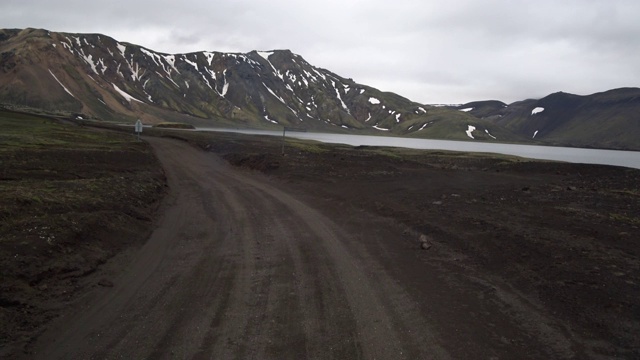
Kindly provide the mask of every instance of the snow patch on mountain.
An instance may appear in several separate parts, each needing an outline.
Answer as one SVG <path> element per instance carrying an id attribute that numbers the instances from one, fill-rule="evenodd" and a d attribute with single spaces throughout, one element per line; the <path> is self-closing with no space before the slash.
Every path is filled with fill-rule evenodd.
<path id="1" fill-rule="evenodd" d="M 125 60 L 130 70 L 132 75 L 132 79 L 135 81 L 139 81 L 146 71 L 140 68 L 139 64 L 135 63 L 133 60 L 133 56 L 131 56 L 131 61 Z"/>
<path id="2" fill-rule="evenodd" d="M 422 125 L 422 127 L 417 131 L 422 131 L 424 129 L 433 122 L 429 122 Z"/>
<path id="3" fill-rule="evenodd" d="M 490 133 L 488 129 L 485 129 L 485 133 L 489 136 L 494 139 L 496 139 L 496 137 L 491 134 Z"/>
<path id="4" fill-rule="evenodd" d="M 213 59 L 215 55 L 215 53 L 209 52 L 203 52 L 203 53 L 207 59 L 209 66 L 213 65 L 212 64 Z"/>
<path id="5" fill-rule="evenodd" d="M 98 75 L 98 71 L 94 62 L 91 54 L 87 55 L 84 54 L 84 52 L 82 52 L 81 55 L 83 59 L 91 68 L 94 74 Z"/>
<path id="6" fill-rule="evenodd" d="M 468 125 L 468 130 L 466 130 L 466 133 L 469 138 L 474 139 L 475 139 L 472 134 L 473 131 L 477 128 L 471 125 Z"/>
<path id="7" fill-rule="evenodd" d="M 335 84 L 336 83 L 332 82 L 334 85 L 334 89 L 336 93 L 336 95 L 341 104 L 342 108 L 349 114 L 351 115 L 351 113 L 349 109 L 342 99 L 339 91 L 336 87 L 335 89 Z"/>
<path id="8" fill-rule="evenodd" d="M 546 109 L 542 107 L 537 107 L 535 108 L 531 111 L 531 115 L 534 115 L 542 112 Z"/>
<path id="9" fill-rule="evenodd" d="M 180 86 L 170 77 L 166 77 L 166 79 L 173 83 L 176 87 L 176 88 L 180 89 Z"/>
<path id="10" fill-rule="evenodd" d="M 303 72 L 306 76 L 308 78 L 312 81 L 315 82 L 317 81 L 317 78 L 312 74 L 306 70 L 304 69 L 302 69 Z"/>
<path id="11" fill-rule="evenodd" d="M 153 53 L 143 48 L 140 48 L 140 51 L 144 54 L 151 58 L 157 66 L 162 66 L 156 59 L 156 54 Z"/>
<path id="12" fill-rule="evenodd" d="M 272 69 L 274 74 L 280 77 L 282 77 L 270 61 L 269 58 L 273 53 L 274 52 L 269 52 L 257 51 L 258 55 L 259 55 L 265 59 Z"/>
<path id="13" fill-rule="evenodd" d="M 265 84 L 263 82 L 263 85 L 269 92 L 270 93 L 275 97 L 281 102 L 286 105 L 286 102 Z"/>
<path id="14" fill-rule="evenodd" d="M 226 95 L 229 87 L 229 84 L 226 77 L 226 68 L 223 72 L 224 83 L 222 91 L 220 94 L 223 98 Z"/>
<path id="15" fill-rule="evenodd" d="M 107 66 L 105 64 L 103 59 L 101 57 L 99 60 L 99 64 L 101 67 L 101 71 L 102 75 L 104 75 L 106 70 L 107 70 Z"/>
<path id="16" fill-rule="evenodd" d="M 162 55 L 162 56 L 173 69 L 178 73 L 180 73 L 176 67 L 175 64 L 175 55 Z M 168 73 L 169 75 L 169 72 Z"/>
<path id="17" fill-rule="evenodd" d="M 142 101 L 137 99 L 119 88 L 118 86 L 112 83 L 112 85 L 117 92 L 128 101 L 130 102 L 132 101 L 136 101 L 142 103 L 143 103 Z"/>
<path id="18" fill-rule="evenodd" d="M 175 83 L 171 77 L 171 66 L 179 73 L 171 61 L 175 62 L 175 56 L 171 55 L 164 56 L 154 53 L 143 48 L 140 48 L 141 52 L 150 57 L 154 62 L 157 66 L 161 67 L 166 74 L 168 79 L 175 84 Z M 128 65 L 128 62 L 125 57 L 125 61 Z"/>
<path id="19" fill-rule="evenodd" d="M 73 51 L 71 45 L 63 41 L 60 42 L 62 46 L 66 49 L 72 54 L 73 54 Z"/>
<path id="20" fill-rule="evenodd" d="M 459 111 L 465 112 L 469 112 L 473 110 L 474 108 L 472 107 L 470 108 L 460 109 Z"/>
<path id="21" fill-rule="evenodd" d="M 379 104 L 380 104 L 380 100 L 376 99 L 378 98 L 370 97 L 368 101 L 370 103 L 374 105 Z"/>
<path id="22" fill-rule="evenodd" d="M 269 118 L 268 115 L 266 115 L 264 116 L 265 120 L 266 120 L 274 124 L 278 124 L 278 122 L 274 120 Z"/>
<path id="23" fill-rule="evenodd" d="M 194 62 L 190 60 L 185 56 L 183 59 L 186 63 L 194 67 L 194 68 L 197 72 L 199 70 L 196 62 Z"/>
<path id="24" fill-rule="evenodd" d="M 51 74 L 55 80 L 59 83 L 68 94 L 75 98 L 75 97 L 62 83 L 53 73 L 49 68 L 50 75 Z"/>
<path id="25" fill-rule="evenodd" d="M 119 43 L 116 44 L 118 45 L 116 45 L 121 54 L 124 59 L 125 56 L 126 46 Z"/>
<path id="26" fill-rule="evenodd" d="M 265 60 L 269 61 L 269 57 L 275 53 L 272 51 L 268 52 L 262 51 L 257 51 L 258 55 L 259 55 L 265 59 Z"/>
<path id="27" fill-rule="evenodd" d="M 326 76 L 323 74 L 319 72 L 319 71 L 312 67 L 312 70 L 320 77 L 324 80 L 326 81 Z"/>

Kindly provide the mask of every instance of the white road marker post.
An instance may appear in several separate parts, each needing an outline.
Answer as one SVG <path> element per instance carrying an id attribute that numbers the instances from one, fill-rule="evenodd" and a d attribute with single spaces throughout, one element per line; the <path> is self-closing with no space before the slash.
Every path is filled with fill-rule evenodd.
<path id="1" fill-rule="evenodd" d="M 285 141 L 286 131 L 300 132 L 304 132 L 308 131 L 304 128 L 303 128 L 283 127 L 282 144 L 282 156 L 285 156 Z"/>
<path id="2" fill-rule="evenodd" d="M 137 135 L 137 139 L 140 140 L 140 134 L 141 134 L 143 130 L 143 126 L 141 121 L 142 120 L 138 119 L 135 124 L 135 132 Z"/>

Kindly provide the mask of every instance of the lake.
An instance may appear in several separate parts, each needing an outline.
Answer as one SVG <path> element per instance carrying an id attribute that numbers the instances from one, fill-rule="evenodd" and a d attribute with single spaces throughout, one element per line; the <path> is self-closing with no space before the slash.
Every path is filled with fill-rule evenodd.
<path id="1" fill-rule="evenodd" d="M 328 143 L 345 144 L 355 146 L 378 146 L 399 147 L 415 149 L 442 150 L 469 152 L 495 153 L 519 156 L 525 158 L 594 164 L 613 165 L 640 169 L 640 152 L 628 151 L 592 149 L 528 145 L 507 144 L 480 142 L 420 139 L 385 136 L 375 136 L 306 132 L 287 132 L 285 136 L 301 139 L 313 140 Z M 282 136 L 282 131 L 250 130 L 245 130 L 214 128 L 196 128 L 197 131 L 233 132 L 257 135 Z"/>

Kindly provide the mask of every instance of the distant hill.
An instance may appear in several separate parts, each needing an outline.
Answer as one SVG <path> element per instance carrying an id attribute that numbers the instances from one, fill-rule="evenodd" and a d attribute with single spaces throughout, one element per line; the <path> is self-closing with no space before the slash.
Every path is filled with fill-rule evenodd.
<path id="1" fill-rule="evenodd" d="M 491 121 L 517 134 L 549 144 L 557 145 L 587 147 L 640 150 L 640 88 L 621 88 L 585 96 L 576 95 L 560 92 L 552 94 L 538 100 L 524 100 L 500 107 L 500 102 L 490 101 L 469 103 L 455 107 L 477 117 Z"/>

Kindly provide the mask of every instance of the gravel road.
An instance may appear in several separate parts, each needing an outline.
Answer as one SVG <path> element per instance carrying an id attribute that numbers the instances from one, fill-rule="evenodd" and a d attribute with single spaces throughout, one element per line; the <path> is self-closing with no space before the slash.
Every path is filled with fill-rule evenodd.
<path id="1" fill-rule="evenodd" d="M 233 168 L 215 155 L 198 150 L 184 142 L 169 139 L 148 138 L 166 172 L 171 191 L 161 207 L 155 230 L 120 276 L 113 279 L 114 287 L 106 288 L 52 325 L 35 346 L 35 358 L 58 359 L 148 358 L 279 359 L 333 359 L 570 358 L 573 354 L 570 343 L 551 321 L 510 292 L 479 278 L 439 274 L 446 270 L 436 265 L 426 265 L 415 254 L 423 250 L 408 248 L 406 243 L 390 242 L 389 237 L 402 237 L 402 230 L 360 210 L 343 209 L 339 216 L 327 213 L 304 197 L 298 196 L 263 175 Z"/>

